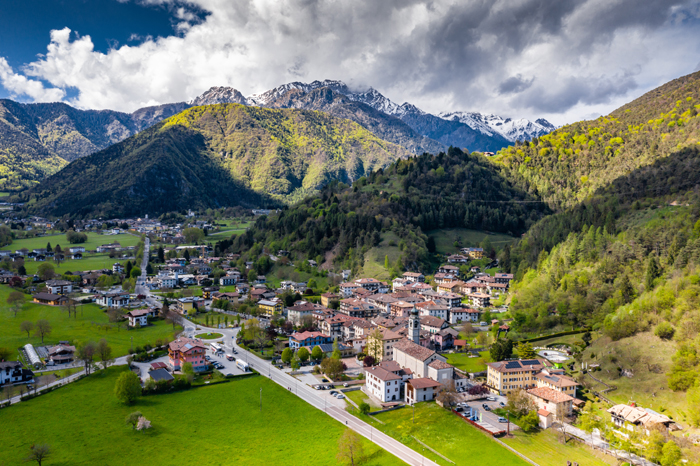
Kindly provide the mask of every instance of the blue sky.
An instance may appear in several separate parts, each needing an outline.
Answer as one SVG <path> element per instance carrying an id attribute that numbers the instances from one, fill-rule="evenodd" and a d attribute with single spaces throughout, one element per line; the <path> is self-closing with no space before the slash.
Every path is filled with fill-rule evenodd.
<path id="1" fill-rule="evenodd" d="M 338 79 L 359 90 L 372 86 L 397 103 L 410 102 L 427 111 L 477 111 L 515 118 L 546 118 L 556 125 L 604 114 L 668 81 L 700 69 L 700 0 L 461 0 L 187 0 L 0 0 L 0 96 L 24 102 L 63 101 L 77 107 L 133 111 L 144 106 L 192 99 L 213 86 L 233 86 L 247 96 L 288 82 Z"/>

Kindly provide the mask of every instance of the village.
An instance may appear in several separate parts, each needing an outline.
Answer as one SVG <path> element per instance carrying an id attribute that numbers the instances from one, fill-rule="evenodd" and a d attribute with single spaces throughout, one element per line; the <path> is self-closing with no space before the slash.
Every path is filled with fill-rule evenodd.
<path id="1" fill-rule="evenodd" d="M 498 260 L 485 258 L 481 247 L 465 247 L 447 256 L 433 275 L 408 271 L 388 282 L 369 277 L 353 277 L 349 269 L 334 275 L 324 290 L 309 281 L 280 280 L 274 287 L 265 275 L 259 275 L 252 261 L 242 262 L 238 254 L 217 255 L 211 244 L 186 244 L 182 229 L 206 225 L 198 223 L 166 229 L 158 223 L 139 219 L 131 224 L 130 234 L 146 236 L 159 247 L 143 260 L 148 269 L 132 274 L 132 261 L 143 246 L 123 246 L 117 242 L 99 244 L 93 251 L 81 246 L 67 248 L 73 260 L 80 260 L 78 254 L 110 253 L 115 260 L 109 269 L 76 271 L 44 280 L 38 276 L 20 276 L 13 270 L 2 271 L 0 279 L 12 287 L 31 282 L 33 303 L 64 308 L 91 302 L 116 315 L 126 328 L 136 333 L 161 320 L 179 321 L 185 331 L 174 340 L 163 343 L 161 357 L 137 364 L 143 386 L 150 380 L 170 384 L 187 364 L 198 374 L 214 372 L 233 377 L 253 370 L 235 348 L 268 361 L 311 388 L 361 412 L 381 412 L 433 401 L 484 432 L 497 437 L 521 428 L 509 418 L 512 406 L 524 397 L 536 425 L 542 429 L 571 425 L 585 406 L 577 380 L 568 374 L 575 362 L 560 351 L 533 348 L 529 343 L 470 372 L 460 362 L 489 354 L 488 348 L 505 341 L 510 330 L 507 301 L 512 274 L 498 272 Z M 76 347 L 67 340 L 35 348 L 29 343 L 21 352 L 23 361 L 3 362 L 0 384 L 34 384 L 33 371 L 77 365 Z M 665 415 L 632 405 L 615 405 L 608 409 L 609 420 L 623 437 L 636 430 L 648 434 L 652 428 L 677 429 L 677 425 Z M 53 252 L 42 249 L 0 251 L 0 257 L 12 260 L 49 260 Z M 123 289 L 121 284 L 131 276 L 139 282 L 133 289 Z M 286 250 L 266 254 L 273 262 L 286 256 Z M 304 260 L 305 269 L 318 270 L 316 260 Z"/>

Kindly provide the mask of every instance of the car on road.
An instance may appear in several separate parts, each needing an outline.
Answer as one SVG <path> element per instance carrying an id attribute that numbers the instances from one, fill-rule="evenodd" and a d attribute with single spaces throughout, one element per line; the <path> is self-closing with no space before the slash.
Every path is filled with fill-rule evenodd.
<path id="1" fill-rule="evenodd" d="M 499 423 L 505 423 L 509 421 L 507 419 L 503 417 L 499 417 L 498 420 Z"/>
<path id="2" fill-rule="evenodd" d="M 349 385 L 347 382 L 343 384 L 344 387 L 348 387 Z"/>
<path id="3" fill-rule="evenodd" d="M 488 405 L 484 404 L 483 407 L 484 410 L 487 411 L 491 411 L 491 409 Z"/>
<path id="4" fill-rule="evenodd" d="M 235 359 L 233 355 L 231 354 L 227 354 L 226 356 L 227 360 L 232 361 Z"/>
<path id="5" fill-rule="evenodd" d="M 499 406 L 504 407 L 505 407 L 505 403 L 504 402 L 500 402 L 499 405 Z"/>
<path id="6" fill-rule="evenodd" d="M 495 397 L 487 397 L 487 401 L 495 401 Z"/>

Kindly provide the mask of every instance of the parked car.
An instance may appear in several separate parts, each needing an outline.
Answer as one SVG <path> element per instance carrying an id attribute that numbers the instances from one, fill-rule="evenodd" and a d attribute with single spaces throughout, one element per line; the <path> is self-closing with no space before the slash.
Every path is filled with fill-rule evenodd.
<path id="1" fill-rule="evenodd" d="M 314 387 L 315 390 L 320 390 L 320 386 L 317 385 L 315 386 Z"/>
<path id="2" fill-rule="evenodd" d="M 343 384 L 344 387 L 348 387 L 349 385 L 347 382 Z"/>
<path id="3" fill-rule="evenodd" d="M 338 399 L 343 399 L 345 398 L 343 394 L 339 394 L 335 397 Z"/>
<path id="4" fill-rule="evenodd" d="M 491 409 L 488 405 L 484 405 L 484 410 L 487 411 L 491 411 Z"/>
<path id="5" fill-rule="evenodd" d="M 495 397 L 487 397 L 487 401 L 495 401 Z"/>
<path id="6" fill-rule="evenodd" d="M 500 402 L 499 405 L 499 406 L 504 407 L 505 407 L 505 403 L 504 402 Z"/>
<path id="7" fill-rule="evenodd" d="M 338 394 L 338 392 L 334 390 L 329 393 L 334 396 L 337 394 Z"/>

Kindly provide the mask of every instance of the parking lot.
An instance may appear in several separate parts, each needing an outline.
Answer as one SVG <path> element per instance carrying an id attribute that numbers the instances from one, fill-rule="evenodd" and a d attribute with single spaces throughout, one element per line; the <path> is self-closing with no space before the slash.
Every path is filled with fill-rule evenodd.
<path id="1" fill-rule="evenodd" d="M 214 363 L 215 362 L 220 364 L 224 367 L 218 369 L 222 374 L 227 375 L 240 375 L 246 373 L 236 365 L 236 360 L 230 361 L 226 358 L 226 354 L 231 354 L 232 350 L 230 347 L 226 347 L 224 352 L 216 353 L 210 349 L 207 350 L 206 355 L 210 358 L 210 362 Z M 241 356 L 240 352 L 237 354 L 232 354 L 236 359 Z"/>
<path id="2" fill-rule="evenodd" d="M 472 418 L 476 418 L 475 422 L 493 433 L 507 430 L 507 423 L 499 421 L 500 415 L 493 413 L 493 409 L 501 408 L 505 405 L 507 401 L 505 397 L 501 396 L 490 396 L 491 400 L 485 399 L 462 402 L 461 405 L 463 409 L 458 412 L 468 418 L 470 413 Z M 513 423 L 510 423 L 510 432 L 520 428 Z M 487 410 L 484 405 L 488 407 Z"/>

